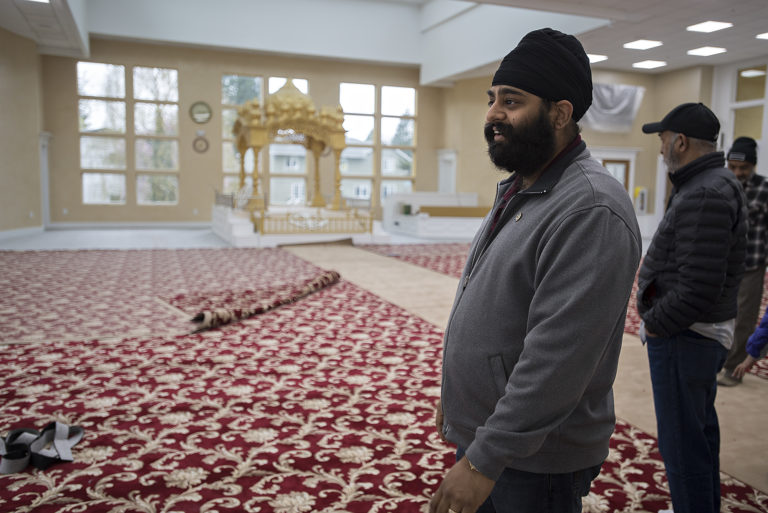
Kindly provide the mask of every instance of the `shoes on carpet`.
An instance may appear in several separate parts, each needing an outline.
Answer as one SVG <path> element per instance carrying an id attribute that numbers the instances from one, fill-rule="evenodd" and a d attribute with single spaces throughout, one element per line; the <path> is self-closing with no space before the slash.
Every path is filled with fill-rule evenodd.
<path id="1" fill-rule="evenodd" d="M 737 378 L 733 375 L 731 371 L 725 369 L 717 376 L 717 383 L 721 386 L 729 387 L 736 386 L 742 383 L 742 378 Z"/>
<path id="2" fill-rule="evenodd" d="M 0 474 L 8 474 L 20 472 L 28 466 L 31 456 L 30 444 L 40 436 L 39 431 L 29 428 L 12 429 L 4 439 L 0 438 Z"/>
<path id="3" fill-rule="evenodd" d="M 5 439 L 0 439 L 0 474 L 9 474 L 23 471 L 30 463 L 35 467 L 42 470 L 62 461 L 73 461 L 71 450 L 82 438 L 84 434 L 83 428 L 78 426 L 71 426 L 58 422 L 51 422 L 40 432 L 30 428 L 23 428 L 11 430 Z"/>

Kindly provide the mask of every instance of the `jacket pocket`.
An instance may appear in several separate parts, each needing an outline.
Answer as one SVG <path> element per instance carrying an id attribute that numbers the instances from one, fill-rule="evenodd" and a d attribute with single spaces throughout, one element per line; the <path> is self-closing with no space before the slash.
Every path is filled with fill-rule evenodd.
<path id="1" fill-rule="evenodd" d="M 508 377 L 504 364 L 502 355 L 491 355 L 489 359 L 491 375 L 499 398 L 502 397 L 505 393 Z"/>

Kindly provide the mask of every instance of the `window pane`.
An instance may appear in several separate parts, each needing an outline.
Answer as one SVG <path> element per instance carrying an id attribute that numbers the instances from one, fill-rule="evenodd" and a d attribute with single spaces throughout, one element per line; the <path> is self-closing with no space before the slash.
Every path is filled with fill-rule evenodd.
<path id="1" fill-rule="evenodd" d="M 136 134 L 147 135 L 161 135 L 174 136 L 178 134 L 178 105 L 174 104 L 165 104 L 141 103 L 137 102 L 134 107 L 134 116 L 135 130 Z"/>
<path id="2" fill-rule="evenodd" d="M 372 186 L 371 180 L 359 179 L 341 179 L 341 192 L 343 197 L 366 200 L 370 200 L 371 196 Z"/>
<path id="3" fill-rule="evenodd" d="M 125 175 L 119 174 L 93 173 L 83 173 L 82 178 L 82 191 L 84 204 L 125 204 L 126 188 Z"/>
<path id="4" fill-rule="evenodd" d="M 115 98 L 125 98 L 125 71 L 124 66 L 89 62 L 77 62 L 77 69 L 78 94 L 84 96 L 95 96 Z"/>
<path id="5" fill-rule="evenodd" d="M 261 100 L 262 78 L 258 77 L 231 75 L 224 75 L 221 82 L 222 86 L 222 104 L 231 105 L 241 105 L 248 101 L 255 99 Z"/>
<path id="6" fill-rule="evenodd" d="M 384 117 L 381 122 L 381 129 L 382 133 L 381 140 L 382 144 L 397 146 L 414 146 L 415 121 L 413 119 L 401 118 L 390 118 Z"/>
<path id="7" fill-rule="evenodd" d="M 269 94 L 273 94 L 279 90 L 288 80 L 284 77 L 269 77 Z M 294 78 L 292 80 L 295 87 L 301 92 L 308 95 L 308 81 L 305 79 L 298 79 Z"/>
<path id="8" fill-rule="evenodd" d="M 239 173 L 240 168 L 239 155 L 236 151 L 235 144 L 231 142 L 223 142 L 223 168 L 224 172 L 235 173 Z M 246 152 L 245 159 L 245 172 L 248 174 L 252 174 L 254 169 L 253 149 L 249 148 Z"/>
<path id="9" fill-rule="evenodd" d="M 232 194 L 236 193 L 239 189 L 239 176 L 225 176 L 223 182 L 223 194 Z M 253 177 L 246 177 L 245 181 L 247 187 L 253 187 Z"/>
<path id="10" fill-rule="evenodd" d="M 177 71 L 172 69 L 140 67 L 135 67 L 133 71 L 133 76 L 134 98 L 138 99 L 162 101 L 178 101 L 178 92 Z"/>
<path id="11" fill-rule="evenodd" d="M 382 149 L 382 176 L 411 176 L 413 168 L 413 150 L 389 149 Z"/>
<path id="12" fill-rule="evenodd" d="M 274 177 L 270 179 L 270 203 L 277 205 L 304 205 L 306 201 L 306 182 L 304 178 L 300 177 Z"/>
<path id="13" fill-rule="evenodd" d="M 84 136 L 80 138 L 80 167 L 86 169 L 126 169 L 126 161 L 125 138 Z"/>
<path id="14" fill-rule="evenodd" d="M 137 138 L 135 144 L 135 151 L 136 169 L 147 170 L 178 170 L 178 140 L 151 139 Z"/>
<path id="15" fill-rule="evenodd" d="M 748 100 L 761 99 L 765 97 L 766 73 L 766 65 L 739 69 L 737 80 L 737 86 L 736 101 L 744 101 Z"/>
<path id="16" fill-rule="evenodd" d="M 373 148 L 363 147 L 347 147 L 342 152 L 340 162 L 340 168 L 342 175 L 373 176 Z"/>
<path id="17" fill-rule="evenodd" d="M 346 115 L 344 117 L 343 128 L 347 131 L 345 135 L 347 143 L 354 144 L 358 144 L 373 143 L 374 129 L 374 116 Z"/>
<path id="18" fill-rule="evenodd" d="M 734 114 L 734 129 L 733 134 L 734 138 L 741 136 L 748 136 L 758 140 L 762 139 L 763 105 L 752 107 L 739 109 L 735 109 Z"/>
<path id="19" fill-rule="evenodd" d="M 235 122 L 237 119 L 237 109 L 222 109 L 222 137 L 229 139 L 234 138 L 233 130 Z"/>
<path id="20" fill-rule="evenodd" d="M 383 86 L 382 89 L 382 115 L 407 116 L 411 116 L 415 115 L 415 88 Z"/>
<path id="21" fill-rule="evenodd" d="M 401 193 L 408 193 L 412 192 L 412 182 L 409 180 L 383 180 L 381 187 L 381 201 L 394 194 Z"/>
<path id="22" fill-rule="evenodd" d="M 80 132 L 119 133 L 125 133 L 125 103 L 121 101 L 83 100 L 79 100 L 79 128 Z"/>
<path id="23" fill-rule="evenodd" d="M 179 184 L 178 177 L 174 175 L 147 175 L 138 174 L 136 187 L 137 196 L 137 203 L 141 205 L 172 205 L 178 203 L 179 191 Z"/>
<path id="24" fill-rule="evenodd" d="M 375 106 L 375 89 L 374 85 L 346 83 L 340 83 L 340 103 L 344 112 L 347 113 L 374 114 Z"/>
<path id="25" fill-rule="evenodd" d="M 269 145 L 270 163 L 270 174 L 306 174 L 306 157 L 307 151 L 302 145 L 276 144 Z"/>

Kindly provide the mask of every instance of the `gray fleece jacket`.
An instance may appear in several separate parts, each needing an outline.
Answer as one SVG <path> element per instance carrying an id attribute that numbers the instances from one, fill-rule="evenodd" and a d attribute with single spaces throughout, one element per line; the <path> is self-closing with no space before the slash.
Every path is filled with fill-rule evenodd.
<path id="1" fill-rule="evenodd" d="M 489 234 L 495 209 L 514 180 L 513 176 L 499 184 L 495 204 L 476 235 L 461 279 L 444 338 L 442 401 L 445 437 L 465 450 L 468 458 L 485 476 L 496 480 L 506 467 L 537 473 L 565 473 L 590 467 L 604 462 L 615 423 L 612 389 L 621 347 L 626 311 L 642 248 L 640 232 L 627 191 L 589 154 L 583 142 L 555 162 L 531 187 L 512 196 L 494 230 Z"/>

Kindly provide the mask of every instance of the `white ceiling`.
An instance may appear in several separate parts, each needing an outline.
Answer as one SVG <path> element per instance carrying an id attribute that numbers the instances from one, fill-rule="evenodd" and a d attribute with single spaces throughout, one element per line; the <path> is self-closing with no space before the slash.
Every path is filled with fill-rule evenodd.
<path id="1" fill-rule="evenodd" d="M 0 0 L 0 27 L 36 41 L 40 53 L 88 58 L 90 36 L 227 48 L 419 66 L 423 84 L 440 85 L 464 77 L 492 74 L 500 59 L 530 29 L 546 26 L 577 34 L 588 53 L 608 55 L 607 61 L 594 64 L 593 68 L 656 73 L 702 64 L 718 65 L 768 56 L 768 40 L 755 39 L 756 34 L 768 32 L 768 0 L 478 0 L 471 2 L 452 0 L 50 0 L 49 4 L 20 0 Z M 709 20 L 731 22 L 734 27 L 708 34 L 685 31 L 686 26 Z M 623 49 L 622 44 L 640 38 L 662 41 L 662 46 L 644 51 Z M 686 51 L 703 46 L 724 47 L 728 52 L 710 57 L 689 56 Z M 652 71 L 634 70 L 631 63 L 649 59 L 667 61 L 669 65 Z"/>

